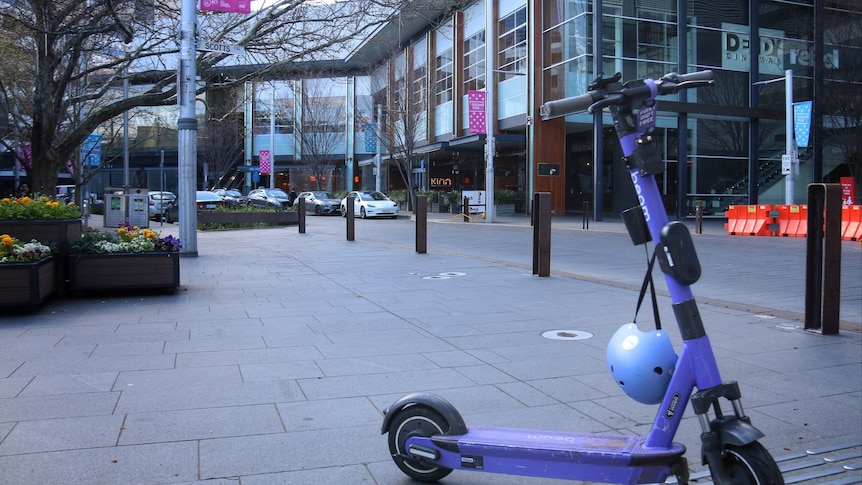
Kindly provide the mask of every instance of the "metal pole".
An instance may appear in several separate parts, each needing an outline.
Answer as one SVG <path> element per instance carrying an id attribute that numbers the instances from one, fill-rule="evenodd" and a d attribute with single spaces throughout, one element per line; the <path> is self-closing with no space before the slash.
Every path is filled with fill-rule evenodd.
<path id="1" fill-rule="evenodd" d="M 123 183 L 124 193 L 128 194 L 130 185 L 129 166 L 129 119 L 128 110 L 123 111 Z M 128 99 L 129 93 L 129 86 L 128 71 L 124 70 L 123 89 L 123 94 L 124 100 Z M 129 216 L 127 208 L 127 217 Z"/>
<path id="2" fill-rule="evenodd" d="M 381 168 L 382 154 L 382 143 L 383 139 L 382 137 L 383 133 L 382 129 L 383 117 L 382 105 L 378 104 L 377 107 L 377 118 L 376 135 L 377 141 L 376 148 L 375 171 L 376 169 L 375 180 L 375 191 L 382 191 L 382 172 Z"/>
<path id="3" fill-rule="evenodd" d="M 195 54 L 196 30 L 196 0 L 182 0 L 181 7 L 180 48 L 180 66 L 177 90 L 179 98 L 180 114 L 178 121 L 178 142 L 179 146 L 178 175 L 178 191 L 179 233 L 183 246 L 181 253 L 187 256 L 197 256 L 197 214 L 195 209 L 197 180 L 196 157 L 197 148 L 196 143 L 197 122 L 195 114 L 195 83 L 196 77 Z"/>
<path id="4" fill-rule="evenodd" d="M 486 217 L 485 222 L 493 223 L 495 218 L 494 207 L 494 120 L 495 114 L 494 77 L 496 55 L 495 42 L 496 37 L 495 32 L 496 18 L 494 6 L 495 2 L 491 0 L 485 0 L 485 64 L 486 70 L 485 74 L 486 90 L 485 108 L 486 112 L 486 144 L 485 148 L 486 166 L 486 206 L 485 211 Z"/>
<path id="5" fill-rule="evenodd" d="M 785 71 L 785 104 L 786 126 L 786 153 L 790 158 L 790 169 L 785 178 L 785 204 L 790 205 L 794 203 L 794 173 L 796 166 L 793 111 L 793 72 L 790 68 Z"/>
<path id="6" fill-rule="evenodd" d="M 165 190 L 164 173 L 164 150 L 160 150 L 160 174 L 159 178 L 160 180 L 160 190 L 162 198 L 161 200 L 160 207 L 161 214 L 159 215 L 160 226 L 164 226 L 164 217 L 166 209 L 164 205 L 164 200 L 163 195 Z"/>
<path id="7" fill-rule="evenodd" d="M 275 144 L 275 108 L 276 92 L 274 84 L 272 84 L 271 112 L 270 115 L 270 183 L 269 185 L 271 189 L 275 188 L 275 152 L 274 148 Z"/>

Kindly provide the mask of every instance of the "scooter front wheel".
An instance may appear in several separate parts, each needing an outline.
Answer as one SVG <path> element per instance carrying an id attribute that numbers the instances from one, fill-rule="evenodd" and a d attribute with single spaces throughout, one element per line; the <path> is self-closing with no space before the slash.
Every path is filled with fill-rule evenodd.
<path id="1" fill-rule="evenodd" d="M 452 469 L 424 464 L 418 461 L 407 457 L 406 442 L 409 438 L 417 436 L 426 437 L 446 433 L 450 426 L 439 413 L 425 406 L 419 405 L 414 405 L 402 409 L 395 417 L 389 430 L 388 443 L 393 460 L 400 470 L 413 479 L 425 482 L 434 482 L 439 480 L 451 473 Z"/>
<path id="2" fill-rule="evenodd" d="M 726 485 L 784 485 L 784 481 L 780 471 L 772 456 L 758 441 L 742 446 L 726 445 L 724 457 L 724 464 L 730 475 L 731 483 Z"/>

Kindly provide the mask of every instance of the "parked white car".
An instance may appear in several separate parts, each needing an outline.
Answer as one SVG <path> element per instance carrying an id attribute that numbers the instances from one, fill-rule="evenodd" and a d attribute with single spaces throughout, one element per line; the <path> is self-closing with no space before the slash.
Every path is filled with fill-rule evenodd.
<path id="1" fill-rule="evenodd" d="M 343 217 L 347 217 L 347 202 L 348 198 L 353 198 L 354 202 L 354 214 L 364 219 L 370 217 L 384 217 L 397 218 L 399 214 L 398 204 L 391 200 L 383 193 L 376 191 L 351 191 L 347 195 L 341 202 L 340 207 L 340 211 Z"/>

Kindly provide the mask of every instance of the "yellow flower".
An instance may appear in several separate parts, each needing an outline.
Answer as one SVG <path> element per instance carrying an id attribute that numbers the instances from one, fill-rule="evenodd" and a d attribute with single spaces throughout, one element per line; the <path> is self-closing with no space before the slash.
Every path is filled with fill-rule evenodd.
<path id="1" fill-rule="evenodd" d="M 23 204 L 28 204 L 31 202 L 31 198 L 26 196 L 22 198 L 21 197 L 20 202 Z"/>
<path id="2" fill-rule="evenodd" d="M 2 201 L 5 204 L 10 204 L 12 202 L 10 198 L 6 197 L 7 198 L 3 198 Z"/>
<path id="3" fill-rule="evenodd" d="M 7 234 L 3 234 L 0 238 L 0 242 L 2 242 L 2 244 L 8 248 L 13 247 L 11 246 L 15 243 L 12 237 Z"/>

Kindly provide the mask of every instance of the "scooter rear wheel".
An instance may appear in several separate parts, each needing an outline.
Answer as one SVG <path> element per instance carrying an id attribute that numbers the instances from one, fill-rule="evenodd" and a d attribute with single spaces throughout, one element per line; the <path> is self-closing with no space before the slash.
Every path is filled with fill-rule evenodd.
<path id="1" fill-rule="evenodd" d="M 780 471 L 772 456 L 758 441 L 742 446 L 726 445 L 724 463 L 727 468 L 733 483 L 728 485 L 784 485 L 784 481 Z"/>
<path id="2" fill-rule="evenodd" d="M 407 458 L 406 442 L 409 438 L 417 436 L 426 437 L 446 433 L 450 426 L 439 413 L 425 406 L 419 405 L 413 405 L 401 410 L 394 418 L 388 433 L 388 441 L 393 460 L 400 470 L 413 479 L 425 482 L 434 482 L 441 479 L 451 473 L 453 469 L 435 466 L 429 466 L 413 459 Z"/>

